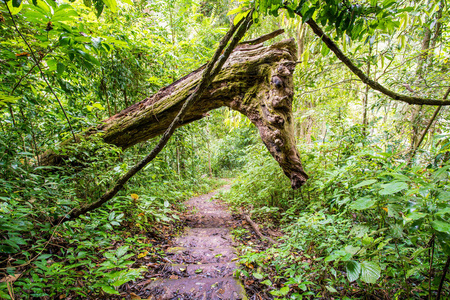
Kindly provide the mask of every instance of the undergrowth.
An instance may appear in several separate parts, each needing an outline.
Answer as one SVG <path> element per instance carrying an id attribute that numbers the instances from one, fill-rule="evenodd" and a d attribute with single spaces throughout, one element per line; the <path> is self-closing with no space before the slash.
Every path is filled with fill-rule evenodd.
<path id="1" fill-rule="evenodd" d="M 311 176 L 306 185 L 294 193 L 275 162 L 261 146 L 251 149 L 252 160 L 246 165 L 245 172 L 224 198 L 235 207 L 244 207 L 253 217 L 270 226 L 270 220 L 276 220 L 285 233 L 280 245 L 263 251 L 247 246 L 241 249 L 241 277 L 254 279 L 269 298 L 284 299 L 422 299 L 430 297 L 443 299 L 450 294 L 450 285 L 442 276 L 444 266 L 450 255 L 450 188 L 448 181 L 450 165 L 441 159 L 448 150 L 446 145 L 436 148 L 436 153 L 428 154 L 433 158 L 426 164 L 408 166 L 400 153 L 396 152 L 395 141 L 387 142 L 384 148 L 377 140 L 369 140 L 354 134 L 355 130 L 351 129 L 344 136 L 326 143 L 316 143 L 303 150 L 302 157 L 306 170 Z"/>
<path id="2" fill-rule="evenodd" d="M 158 159 L 145 170 L 133 178 L 123 191 L 102 207 L 79 218 L 61 225 L 51 223 L 75 207 L 95 200 L 112 185 L 117 177 L 131 166 L 139 155 L 144 155 L 147 148 L 138 148 L 125 153 L 98 140 L 92 140 L 76 145 L 69 151 L 67 165 L 55 168 L 36 167 L 31 164 L 31 156 L 25 153 L 2 157 L 5 164 L 0 179 L 0 271 L 4 279 L 0 284 L 0 299 L 63 299 L 68 297 L 91 298 L 111 298 L 121 295 L 121 286 L 144 276 L 147 266 L 137 261 L 144 258 L 146 263 L 158 262 L 165 253 L 157 246 L 178 229 L 174 226 L 179 218 L 180 203 L 194 194 L 207 192 L 220 184 L 219 180 L 200 177 L 179 176 L 168 167 L 163 159 Z"/>

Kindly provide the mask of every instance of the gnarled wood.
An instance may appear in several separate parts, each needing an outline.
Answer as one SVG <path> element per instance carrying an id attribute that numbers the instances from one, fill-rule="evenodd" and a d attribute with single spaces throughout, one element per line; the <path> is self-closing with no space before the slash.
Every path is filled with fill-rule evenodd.
<path id="1" fill-rule="evenodd" d="M 208 111 L 224 106 L 227 106 L 246 115 L 258 128 L 262 139 L 267 148 L 289 178 L 294 189 L 299 188 L 308 178 L 301 165 L 299 156 L 295 143 L 294 132 L 292 126 L 293 73 L 296 63 L 296 44 L 292 38 L 269 46 L 255 45 L 240 45 L 233 52 L 227 62 L 203 95 L 186 114 L 179 127 L 204 117 Z M 103 138 L 106 143 L 113 144 L 124 149 L 162 134 L 174 118 L 184 102 L 196 87 L 204 71 L 202 67 L 164 88 L 154 95 L 135 104 L 106 120 L 96 128 L 91 129 L 85 134 L 89 135 L 99 132 L 103 132 Z M 47 154 L 42 158 L 45 164 L 55 164 L 59 157 Z"/>

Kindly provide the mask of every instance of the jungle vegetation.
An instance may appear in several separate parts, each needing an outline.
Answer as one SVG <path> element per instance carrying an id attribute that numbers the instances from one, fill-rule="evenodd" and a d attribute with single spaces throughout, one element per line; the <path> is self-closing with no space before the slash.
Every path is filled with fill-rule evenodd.
<path id="1" fill-rule="evenodd" d="M 240 247 L 240 270 L 235 275 L 256 286 L 265 299 L 448 299 L 450 292 L 450 173 L 449 74 L 450 47 L 449 12 L 447 0 L 378 1 L 370 0 L 209 0 L 119 0 L 3 0 L 0 6 L 0 299 L 126 298 L 120 287 L 144 277 L 146 269 L 136 265 L 133 259 L 147 257 L 156 262 L 165 256 L 159 242 L 177 230 L 185 199 L 221 186 L 220 178 L 234 178 L 232 189 L 220 196 L 237 212 L 249 214 L 264 227 L 283 231 L 276 244 L 262 250 L 249 243 Z M 109 118 L 210 62 L 223 36 L 243 22 L 249 22 L 243 40 L 250 40 L 282 28 L 286 32 L 268 41 L 267 45 L 294 37 L 297 59 L 292 77 L 292 111 L 291 130 L 306 175 L 294 185 L 266 141 L 261 142 L 261 127 L 230 107 L 216 108 L 175 130 L 159 154 L 117 190 L 116 194 L 97 208 L 68 218 L 76 209 L 95 203 L 156 147 L 158 137 L 125 148 L 107 142 L 102 132 L 86 136 L 87 129 L 98 128 Z M 50 152 L 62 158 L 57 164 L 44 161 Z M 239 227 L 233 231 L 237 240 L 249 233 Z"/>

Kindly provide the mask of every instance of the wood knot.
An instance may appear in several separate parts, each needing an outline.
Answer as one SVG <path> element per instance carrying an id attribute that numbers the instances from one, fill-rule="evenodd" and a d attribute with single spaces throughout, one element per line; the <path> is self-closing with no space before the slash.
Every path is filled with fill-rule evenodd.
<path id="1" fill-rule="evenodd" d="M 275 125 L 282 126 L 284 125 L 285 121 L 281 116 L 277 115 L 267 115 L 267 121 L 271 124 Z"/>
<path id="2" fill-rule="evenodd" d="M 272 84 L 278 89 L 282 88 L 283 86 L 284 85 L 282 80 L 277 76 L 273 76 L 272 79 Z"/>
<path id="3" fill-rule="evenodd" d="M 279 65 L 277 68 L 277 72 L 279 76 L 290 76 L 293 72 L 294 69 L 288 66 L 283 65 Z M 294 67 L 295 69 L 295 64 Z"/>
<path id="4" fill-rule="evenodd" d="M 275 96 L 272 101 L 272 107 L 277 108 L 278 108 L 282 107 L 286 105 L 287 101 L 286 100 L 290 97 L 286 96 L 281 97 L 279 96 Z"/>
<path id="5" fill-rule="evenodd" d="M 283 141 L 280 139 L 275 139 L 275 141 L 274 141 L 277 146 L 279 147 L 283 147 L 284 145 Z"/>

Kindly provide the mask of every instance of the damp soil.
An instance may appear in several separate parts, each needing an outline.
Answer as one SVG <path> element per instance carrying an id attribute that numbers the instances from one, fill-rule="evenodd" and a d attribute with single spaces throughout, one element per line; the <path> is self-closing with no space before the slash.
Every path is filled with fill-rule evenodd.
<path id="1" fill-rule="evenodd" d="M 186 211 L 182 220 L 184 227 L 178 235 L 162 246 L 161 256 L 158 262 L 148 263 L 149 271 L 141 281 L 135 283 L 127 289 L 127 298 L 136 299 L 152 299 L 156 300 L 183 299 L 199 299 L 208 300 L 225 299 L 232 300 L 247 299 L 244 286 L 241 281 L 233 276 L 237 266 L 237 253 L 235 248 L 237 244 L 233 241 L 230 230 L 242 224 L 238 216 L 233 216 L 221 201 L 213 198 L 217 191 L 189 199 L 185 204 Z M 227 185 L 220 189 L 225 191 L 231 187 Z"/>

